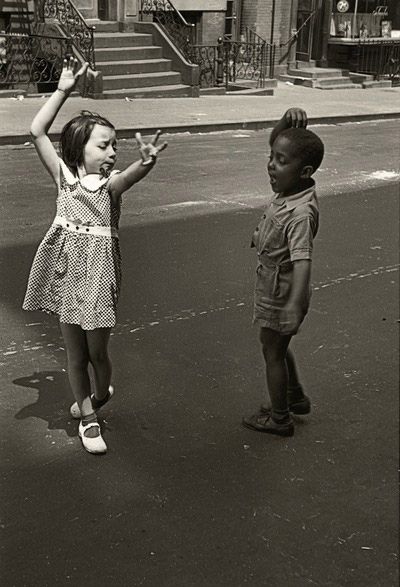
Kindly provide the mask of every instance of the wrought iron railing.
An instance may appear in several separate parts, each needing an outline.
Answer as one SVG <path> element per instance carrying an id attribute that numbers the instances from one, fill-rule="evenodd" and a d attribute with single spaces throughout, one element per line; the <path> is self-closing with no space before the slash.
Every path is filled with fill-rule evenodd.
<path id="1" fill-rule="evenodd" d="M 143 22 L 148 17 L 161 26 L 161 27 L 184 57 L 189 58 L 192 51 L 191 48 L 194 45 L 195 25 L 188 23 L 180 12 L 178 11 L 170 0 L 141 0 L 140 9 L 140 18 Z"/>
<path id="2" fill-rule="evenodd" d="M 299 34 L 303 32 L 303 30 L 314 17 L 316 15 L 317 11 L 318 10 L 314 10 L 301 25 L 298 29 L 293 32 L 293 33 L 286 42 L 282 43 L 278 46 L 282 47 L 280 48 L 290 45 L 294 42 L 298 40 L 299 36 Z"/>
<path id="3" fill-rule="evenodd" d="M 400 85 L 400 41 L 380 39 L 378 40 L 360 39 L 358 45 L 357 72 L 373 75 L 376 80 L 387 79 L 391 81 L 395 85 Z"/>
<path id="4" fill-rule="evenodd" d="M 247 40 L 235 41 L 219 38 L 217 45 L 193 45 L 189 57 L 190 61 L 199 66 L 200 87 L 224 86 L 228 89 L 229 85 L 242 81 L 251 81 L 258 88 L 264 88 L 266 77 L 274 78 L 274 64 L 276 47 L 265 42 L 245 42 Z"/>
<path id="5" fill-rule="evenodd" d="M 266 57 L 266 45 L 257 43 L 247 43 L 239 41 L 225 42 L 225 58 L 226 86 L 231 82 L 235 83 L 239 80 L 244 80 L 256 82 L 257 86 L 261 88 L 265 86 L 266 68 L 267 64 Z"/>
<path id="6" fill-rule="evenodd" d="M 219 85 L 223 85 L 223 49 L 218 45 L 192 45 L 188 57 L 191 62 L 199 66 L 199 86 L 202 88 L 207 88 Z"/>
<path id="7" fill-rule="evenodd" d="M 37 11 L 38 15 L 43 21 L 46 19 L 55 19 L 66 36 L 72 38 L 74 49 L 80 54 L 84 61 L 88 62 L 92 70 L 95 70 L 94 33 L 95 27 L 87 25 L 83 17 L 79 11 L 70 0 L 39 0 Z"/>
<path id="8" fill-rule="evenodd" d="M 62 69 L 63 57 L 72 51 L 72 42 L 71 38 L 38 35 L 32 34 L 9 34 L 1 33 L 0 38 L 0 89 L 25 90 L 29 92 L 33 85 L 35 90 L 43 93 L 55 91 Z"/>

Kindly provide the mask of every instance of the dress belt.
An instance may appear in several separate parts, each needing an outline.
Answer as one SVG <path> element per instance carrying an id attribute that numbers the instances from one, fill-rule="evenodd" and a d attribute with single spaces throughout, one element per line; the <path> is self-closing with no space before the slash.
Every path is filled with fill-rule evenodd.
<path id="1" fill-rule="evenodd" d="M 58 215 L 54 218 L 53 225 L 62 227 L 67 230 L 76 234 L 89 234 L 98 236 L 102 236 L 110 238 L 113 237 L 118 238 L 118 232 L 116 228 L 108 226 L 91 225 L 85 224 L 75 221 L 70 220 Z"/>

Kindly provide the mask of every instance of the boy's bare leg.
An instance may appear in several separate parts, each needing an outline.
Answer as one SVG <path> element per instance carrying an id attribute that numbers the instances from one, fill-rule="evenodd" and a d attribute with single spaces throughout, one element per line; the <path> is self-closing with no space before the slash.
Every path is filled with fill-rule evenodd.
<path id="1" fill-rule="evenodd" d="M 288 347 L 291 339 L 291 335 L 282 335 L 272 329 L 266 328 L 261 328 L 260 337 L 264 357 L 266 364 L 266 373 L 268 389 L 271 402 L 273 419 L 282 420 L 289 417 L 288 400 L 287 393 L 289 377 L 286 359 Z"/>
<path id="2" fill-rule="evenodd" d="M 286 361 L 288 376 L 288 389 L 297 389 L 301 387 L 301 385 L 295 360 L 294 353 L 288 347 L 286 355 Z"/>

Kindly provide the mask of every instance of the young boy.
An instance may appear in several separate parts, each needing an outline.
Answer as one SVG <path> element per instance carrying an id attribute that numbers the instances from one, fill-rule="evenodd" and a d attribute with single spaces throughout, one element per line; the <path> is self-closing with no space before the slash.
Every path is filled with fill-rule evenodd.
<path id="1" fill-rule="evenodd" d="M 311 293 L 310 282 L 313 242 L 318 230 L 319 213 L 314 181 L 312 176 L 321 164 L 324 153 L 324 146 L 318 136 L 306 129 L 308 116 L 302 109 L 290 108 L 271 132 L 268 172 L 272 189 L 275 193 L 253 236 L 252 246 L 256 247 L 258 258 L 254 303 L 254 322 L 261 326 L 260 339 L 265 362 L 270 404 L 262 406 L 258 413 L 243 420 L 243 425 L 250 429 L 282 436 L 293 436 L 294 427 L 290 412 L 297 414 L 308 414 L 311 409 L 310 400 L 304 393 L 298 377 L 293 353 L 289 349 L 290 340 L 297 332 L 308 310 Z"/>

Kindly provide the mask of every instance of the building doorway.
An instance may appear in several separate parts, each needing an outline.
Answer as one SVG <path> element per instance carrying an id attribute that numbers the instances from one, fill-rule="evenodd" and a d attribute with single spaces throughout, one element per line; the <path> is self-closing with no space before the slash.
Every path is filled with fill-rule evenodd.
<path id="1" fill-rule="evenodd" d="M 299 31 L 298 36 L 296 50 L 296 60 L 303 61 L 310 61 L 312 57 L 314 28 L 314 13 L 316 9 L 316 0 L 299 0 L 298 4 L 297 19 L 297 30 Z"/>
<path id="2" fill-rule="evenodd" d="M 239 39 L 240 32 L 241 10 L 242 4 L 242 0 L 227 0 L 227 4 L 225 16 L 225 25 L 224 36 L 228 39 L 234 41 Z"/>
<path id="3" fill-rule="evenodd" d="M 107 0 L 98 0 L 98 18 L 103 21 L 105 21 L 109 20 L 109 5 L 108 7 L 109 1 Z"/>

